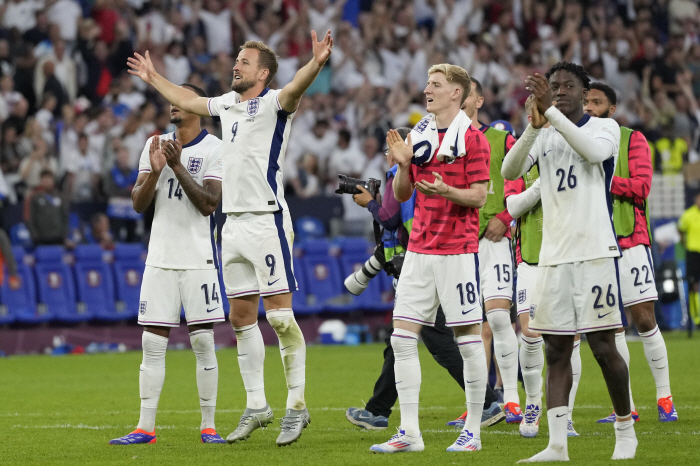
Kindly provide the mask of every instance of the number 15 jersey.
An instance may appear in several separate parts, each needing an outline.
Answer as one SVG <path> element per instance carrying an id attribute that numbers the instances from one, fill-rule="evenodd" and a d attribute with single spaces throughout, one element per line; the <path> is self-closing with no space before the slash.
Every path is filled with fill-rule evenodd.
<path id="1" fill-rule="evenodd" d="M 166 163 L 161 172 L 156 186 L 155 197 L 155 211 L 148 248 L 146 265 L 166 269 L 218 269 L 218 264 L 213 233 L 215 226 L 213 215 L 203 216 L 188 198 L 171 168 Z M 218 138 L 203 130 L 196 138 L 182 147 L 181 162 L 195 181 L 202 186 L 205 179 L 221 180 L 222 165 L 219 147 L 221 142 Z M 149 150 L 152 138 L 149 138 L 141 155 L 139 166 L 139 173 L 149 173 L 151 169 Z M 175 132 L 159 136 L 161 141 L 175 139 Z"/>
<path id="2" fill-rule="evenodd" d="M 284 188 L 282 180 L 282 171 L 293 115 L 283 110 L 278 99 L 280 91 L 266 88 L 257 97 L 241 102 L 239 93 L 231 92 L 208 100 L 208 108 L 210 115 L 221 117 L 224 181 L 222 187 L 222 208 L 224 213 L 263 212 L 274 212 L 288 209 L 284 196 Z"/>
<path id="3" fill-rule="evenodd" d="M 620 251 L 612 221 L 612 201 L 610 189 L 619 150 L 620 133 L 619 126 L 614 120 L 607 118 L 596 118 L 586 114 L 576 125 L 588 134 L 591 139 L 605 140 L 613 146 L 613 156 L 601 163 L 590 163 L 580 156 L 554 127 L 542 129 L 529 152 L 526 172 L 536 163 L 539 168 L 541 183 L 541 197 L 543 212 L 543 235 L 539 261 L 539 266 L 550 266 L 609 257 L 620 257 Z"/>

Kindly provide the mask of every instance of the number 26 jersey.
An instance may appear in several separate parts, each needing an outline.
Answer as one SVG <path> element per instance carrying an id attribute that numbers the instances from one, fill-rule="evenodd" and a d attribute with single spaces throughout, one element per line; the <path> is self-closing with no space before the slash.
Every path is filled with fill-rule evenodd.
<path id="1" fill-rule="evenodd" d="M 156 186 L 155 197 L 155 211 L 148 248 L 146 265 L 167 269 L 217 269 L 218 260 L 215 251 L 214 231 L 215 225 L 213 215 L 203 216 L 188 198 L 171 168 L 166 163 L 161 172 Z M 220 140 L 203 129 L 196 138 L 182 147 L 181 162 L 195 181 L 202 186 L 206 179 L 221 181 L 222 167 L 220 148 Z M 139 166 L 139 173 L 149 173 L 151 169 L 149 150 L 152 138 L 149 138 L 141 155 Z M 170 133 L 158 136 L 161 141 L 175 139 L 175 133 Z"/>
<path id="2" fill-rule="evenodd" d="M 580 156 L 554 127 L 542 129 L 529 152 L 526 172 L 533 164 L 538 164 L 541 182 L 541 197 L 543 212 L 543 235 L 539 261 L 539 266 L 552 266 L 560 264 L 591 260 L 608 257 L 621 257 L 612 221 L 612 201 L 610 188 L 619 152 L 620 131 L 617 123 L 609 118 L 597 118 L 585 115 L 576 125 L 588 134 L 591 139 L 603 140 L 613 146 L 613 156 L 600 163 L 590 163 Z"/>

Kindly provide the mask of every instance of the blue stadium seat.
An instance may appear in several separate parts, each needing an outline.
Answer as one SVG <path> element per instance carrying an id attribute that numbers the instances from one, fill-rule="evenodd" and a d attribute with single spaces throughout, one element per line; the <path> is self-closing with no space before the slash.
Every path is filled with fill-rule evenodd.
<path id="1" fill-rule="evenodd" d="M 25 252 L 22 247 L 16 246 L 12 248 L 17 264 L 18 273 L 21 285 L 20 289 L 16 290 L 9 289 L 7 279 L 0 290 L 0 301 L 7 309 L 7 314 L 12 316 L 12 319 L 20 322 L 34 324 L 48 321 L 53 319 L 53 314 L 49 312 L 45 306 L 37 307 L 36 296 L 36 285 L 34 276 L 31 269 L 24 261 Z"/>
<path id="2" fill-rule="evenodd" d="M 26 249 L 31 249 L 33 245 L 32 239 L 29 231 L 24 223 L 20 222 L 10 227 L 9 232 L 10 239 L 12 246 L 20 246 Z"/>
<path id="3" fill-rule="evenodd" d="M 294 226 L 294 230 L 297 241 L 303 242 L 312 239 L 320 239 L 326 237 L 326 231 L 325 226 L 322 221 L 314 217 L 305 216 L 297 219 Z"/>
<path id="4" fill-rule="evenodd" d="M 348 276 L 361 268 L 362 266 L 373 253 L 374 249 L 374 245 L 363 238 L 343 238 L 337 241 L 341 251 L 340 259 L 341 272 L 343 280 Z M 386 303 L 382 302 L 382 292 L 380 280 L 380 275 L 387 275 L 382 271 L 378 276 L 371 280 L 363 293 L 358 296 L 353 296 L 348 293 L 352 298 L 352 302 L 357 309 L 385 311 L 392 308 L 394 303 Z"/>
<path id="5" fill-rule="evenodd" d="M 39 302 L 47 307 L 49 312 L 53 313 L 56 320 L 68 323 L 79 322 L 89 320 L 93 317 L 92 313 L 87 311 L 83 306 L 76 306 L 75 286 L 72 272 L 69 266 L 63 261 L 64 249 L 60 246 L 38 246 L 35 251 L 36 263 L 34 269 L 38 291 Z"/>
<path id="6" fill-rule="evenodd" d="M 314 314 L 319 312 L 322 310 L 322 306 L 308 303 L 309 290 L 305 271 L 301 261 L 296 254 L 293 260 L 294 273 L 298 286 L 298 290 L 293 293 L 292 298 L 292 306 L 295 313 L 300 314 Z"/>
<path id="7" fill-rule="evenodd" d="M 113 265 L 117 305 L 117 312 L 123 312 L 124 318 L 136 318 L 138 314 L 140 297 L 140 290 L 145 264 L 143 259 L 144 249 L 142 245 L 138 244 L 117 244 L 114 250 L 114 260 Z"/>
<path id="8" fill-rule="evenodd" d="M 74 251 L 75 263 L 74 267 L 77 289 L 77 298 L 80 306 L 85 306 L 88 312 L 98 319 L 112 321 L 122 320 L 127 317 L 124 312 L 118 313 L 115 306 L 114 280 L 111 268 L 104 262 L 103 257 L 104 252 L 100 246 L 95 244 L 78 245 Z"/>
<path id="9" fill-rule="evenodd" d="M 344 292 L 343 282 L 337 257 L 330 255 L 330 244 L 325 240 L 310 240 L 303 243 L 301 247 L 303 254 L 299 259 L 300 264 L 308 286 L 308 303 L 315 306 L 319 306 L 324 310 L 340 312 L 347 312 L 357 309 L 352 303 L 349 293 Z"/>

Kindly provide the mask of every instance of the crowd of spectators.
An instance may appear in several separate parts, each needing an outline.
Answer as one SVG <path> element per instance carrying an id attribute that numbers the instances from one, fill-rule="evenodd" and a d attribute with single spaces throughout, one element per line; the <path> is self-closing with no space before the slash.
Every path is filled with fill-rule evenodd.
<path id="1" fill-rule="evenodd" d="M 175 83 L 191 82 L 215 96 L 228 92 L 237 48 L 247 40 L 263 40 L 279 54 L 279 68 L 273 87 L 285 86 L 311 55 L 310 30 L 333 31 L 335 46 L 330 61 L 303 100 L 295 117 L 285 163 L 285 179 L 289 196 L 304 198 L 332 194 L 338 174 L 383 179 L 386 168 L 383 152 L 388 128 L 414 125 L 425 113 L 423 90 L 430 65 L 447 61 L 462 66 L 483 84 L 485 101 L 479 117 L 486 123 L 498 119 L 509 120 L 518 133 L 524 128 L 525 76 L 565 59 L 584 65 L 594 80 L 606 82 L 619 92 L 616 120 L 625 125 L 642 130 L 652 146 L 656 171 L 677 174 L 685 163 L 698 161 L 700 133 L 700 7 L 691 0 L 334 0 L 0 0 L 0 192 L 6 205 L 18 205 L 36 241 L 42 241 L 36 222 L 51 216 L 37 215 L 41 197 L 31 200 L 39 192 L 57 209 L 80 211 L 80 205 L 100 203 L 109 218 L 106 229 L 104 215 L 91 219 L 118 240 L 139 239 L 139 216 L 129 209 L 129 194 L 135 180 L 139 158 L 148 136 L 173 130 L 166 101 L 127 72 L 127 56 L 148 50 L 158 71 Z M 345 220 L 366 219 L 368 215 L 344 195 Z M 212 134 L 220 134 L 215 120 L 206 117 L 201 122 Z"/>

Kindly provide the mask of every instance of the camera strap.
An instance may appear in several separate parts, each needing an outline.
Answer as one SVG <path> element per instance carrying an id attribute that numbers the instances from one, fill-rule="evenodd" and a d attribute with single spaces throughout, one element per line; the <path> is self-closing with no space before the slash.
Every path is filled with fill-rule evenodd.
<path id="1" fill-rule="evenodd" d="M 379 245 L 381 243 L 383 234 L 383 229 L 380 227 L 379 223 L 375 220 L 373 220 L 373 225 L 375 241 L 375 244 Z"/>

